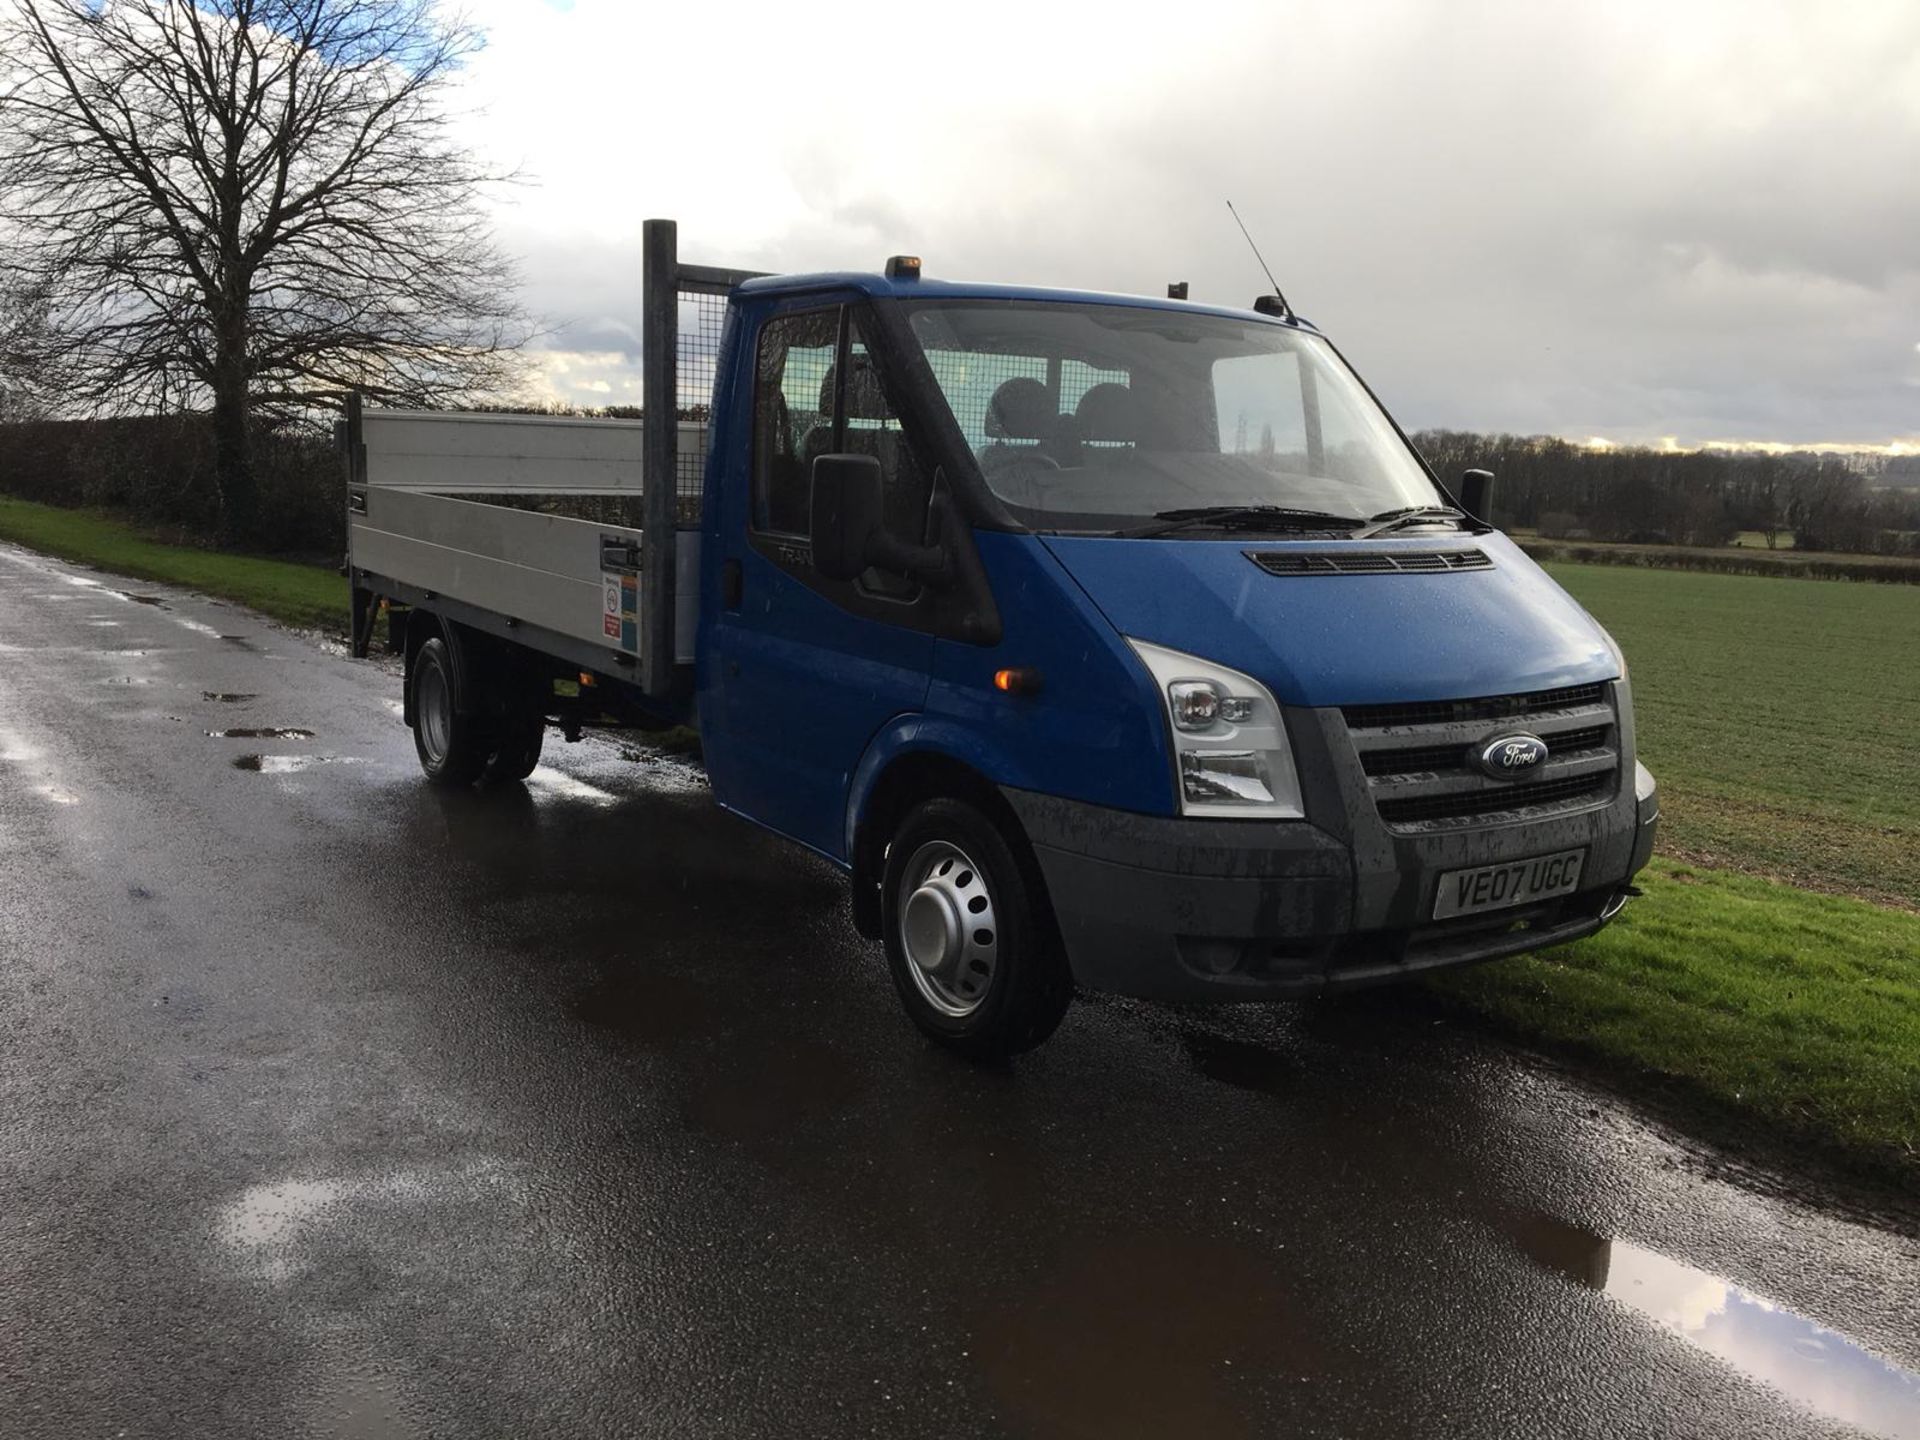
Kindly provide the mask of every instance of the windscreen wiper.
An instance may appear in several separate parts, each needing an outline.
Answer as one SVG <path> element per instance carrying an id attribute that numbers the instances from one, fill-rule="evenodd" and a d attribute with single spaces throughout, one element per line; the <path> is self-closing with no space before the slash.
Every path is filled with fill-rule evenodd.
<path id="1" fill-rule="evenodd" d="M 1368 518 L 1371 527 L 1358 537 L 1363 539 L 1387 533 L 1404 526 L 1426 520 L 1443 520 L 1464 521 L 1468 519 L 1465 512 L 1450 506 L 1419 505 L 1383 511 Z"/>
<path id="2" fill-rule="evenodd" d="M 1169 510 L 1155 513 L 1156 523 L 1115 532 L 1120 538 L 1152 538 L 1183 529 L 1208 526 L 1230 529 L 1266 528 L 1296 530 L 1318 530 L 1335 527 L 1343 531 L 1350 531 L 1369 522 L 1361 516 L 1269 505 L 1221 505 Z"/>

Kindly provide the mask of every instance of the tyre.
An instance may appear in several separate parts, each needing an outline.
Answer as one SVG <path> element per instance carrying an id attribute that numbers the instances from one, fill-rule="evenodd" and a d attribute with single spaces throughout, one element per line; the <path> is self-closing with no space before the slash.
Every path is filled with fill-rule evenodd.
<path id="1" fill-rule="evenodd" d="M 454 788 L 471 785 L 486 766 L 490 747 L 472 717 L 460 714 L 455 708 L 451 660 L 445 640 L 436 636 L 426 641 L 416 654 L 409 681 L 413 687 L 414 739 L 421 767 L 432 784 Z"/>
<path id="2" fill-rule="evenodd" d="M 941 798 L 921 803 L 904 818 L 889 845 L 882 882 L 882 932 L 890 973 L 907 1013 L 926 1035 L 956 1051 L 976 1057 L 1007 1056 L 1031 1049 L 1050 1037 L 1062 1018 L 1073 993 L 1070 973 L 1035 873 L 1025 866 L 999 827 L 979 810 L 960 800 Z"/>
<path id="3" fill-rule="evenodd" d="M 485 778 L 491 781 L 517 781 L 526 779 L 537 766 L 541 755 L 545 731 L 544 718 L 536 715 L 511 724 L 486 763 Z"/>

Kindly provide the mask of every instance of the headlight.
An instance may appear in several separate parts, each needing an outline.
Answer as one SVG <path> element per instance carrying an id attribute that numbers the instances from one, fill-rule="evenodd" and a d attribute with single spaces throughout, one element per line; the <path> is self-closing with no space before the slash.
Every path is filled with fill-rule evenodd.
<path id="1" fill-rule="evenodd" d="M 1635 775 L 1635 787 L 1636 801 L 1643 805 L 1654 797 L 1657 791 L 1656 780 L 1645 765 L 1636 760 Z"/>
<path id="2" fill-rule="evenodd" d="M 1253 678 L 1192 656 L 1136 640 L 1128 641 L 1154 679 L 1170 722 L 1184 815 L 1277 819 L 1304 817 L 1296 768 L 1280 708 L 1270 693 Z"/>

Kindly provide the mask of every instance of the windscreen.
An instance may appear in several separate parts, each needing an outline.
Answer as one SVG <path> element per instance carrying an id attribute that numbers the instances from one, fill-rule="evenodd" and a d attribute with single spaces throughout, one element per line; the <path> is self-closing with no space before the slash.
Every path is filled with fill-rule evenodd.
<path id="1" fill-rule="evenodd" d="M 911 325 L 949 407 L 994 493 L 1034 529 L 1106 533 L 1170 512 L 1228 506 L 1283 506 L 1363 519 L 1385 511 L 1445 501 L 1379 407 L 1323 340 L 1282 325 L 1124 305 L 960 300 L 912 307 Z"/>

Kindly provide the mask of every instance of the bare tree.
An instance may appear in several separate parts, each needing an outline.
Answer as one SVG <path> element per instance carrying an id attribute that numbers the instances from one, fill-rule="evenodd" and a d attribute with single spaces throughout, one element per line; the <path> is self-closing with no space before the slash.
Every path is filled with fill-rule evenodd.
<path id="1" fill-rule="evenodd" d="M 36 358 L 44 348 L 47 307 L 43 297 L 35 291 L 24 289 L 16 291 L 0 290 L 0 425 L 36 418 L 42 411 L 42 388 L 36 367 Z"/>
<path id="2" fill-rule="evenodd" d="M 459 146 L 448 125 L 447 86 L 480 37 L 426 0 L 0 0 L 0 288 L 39 293 L 49 312 L 34 367 L 58 394 L 102 410 L 210 406 L 224 531 L 234 539 L 254 533 L 256 502 L 249 443 L 249 418 L 334 404 L 350 388 L 396 403 L 457 402 L 503 391 L 516 381 L 528 324 L 514 299 L 515 267 L 493 244 L 477 203 L 491 176 Z"/>

